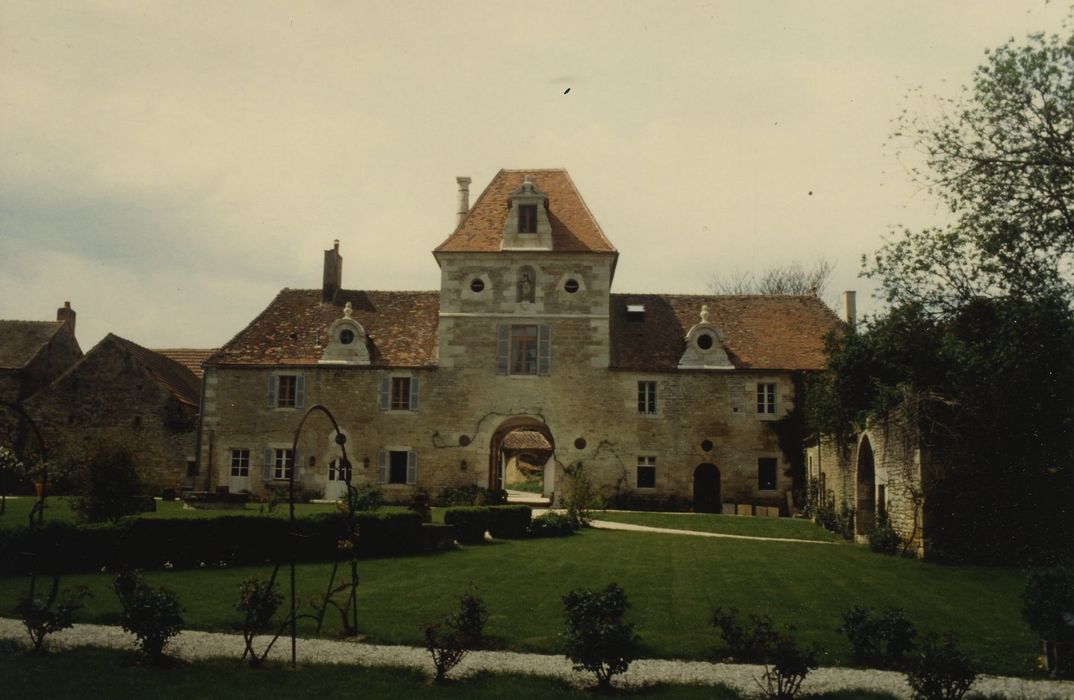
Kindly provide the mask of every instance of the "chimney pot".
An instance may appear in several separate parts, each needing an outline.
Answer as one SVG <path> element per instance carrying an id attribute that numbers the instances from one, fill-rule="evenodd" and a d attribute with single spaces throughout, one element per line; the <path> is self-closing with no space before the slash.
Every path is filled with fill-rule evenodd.
<path id="1" fill-rule="evenodd" d="M 342 258 L 339 252 L 339 240 L 335 239 L 333 248 L 324 252 L 324 266 L 322 292 L 322 303 L 332 303 L 341 287 L 342 273 Z"/>
<path id="2" fill-rule="evenodd" d="M 71 301 L 65 301 L 64 306 L 57 309 L 56 320 L 58 321 L 65 322 L 68 326 L 73 336 L 75 332 L 76 313 L 71 307 Z"/>
<path id="3" fill-rule="evenodd" d="M 461 224 L 468 214 L 469 208 L 469 186 L 471 182 L 471 178 L 467 176 L 458 176 L 456 179 L 458 187 L 457 226 Z"/>
<path id="4" fill-rule="evenodd" d="M 843 308 L 842 320 L 851 326 L 856 325 L 856 292 L 848 290 L 842 294 Z"/>

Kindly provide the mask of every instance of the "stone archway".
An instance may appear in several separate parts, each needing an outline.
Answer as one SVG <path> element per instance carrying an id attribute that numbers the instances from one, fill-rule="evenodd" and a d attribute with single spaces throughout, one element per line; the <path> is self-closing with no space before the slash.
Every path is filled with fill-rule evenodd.
<path id="1" fill-rule="evenodd" d="M 513 433 L 531 432 L 536 433 L 547 443 L 548 458 L 545 464 L 543 490 L 546 496 L 551 493 L 553 486 L 550 472 L 554 473 L 554 455 L 555 443 L 552 433 L 546 424 L 538 418 L 531 416 L 516 416 L 504 420 L 493 433 L 490 439 L 489 456 L 488 489 L 493 490 L 504 488 L 505 458 L 504 442 L 507 437 Z M 529 453 L 534 449 L 527 449 Z"/>
<path id="2" fill-rule="evenodd" d="M 716 513 L 722 512 L 721 493 L 721 476 L 719 470 L 714 464 L 704 463 L 695 468 L 693 479 L 693 512 Z"/>
<path id="3" fill-rule="evenodd" d="M 859 536 L 865 536 L 873 527 L 875 522 L 876 500 L 876 487 L 874 453 L 869 438 L 865 434 L 859 444 L 857 456 L 856 475 L 855 534 Z"/>

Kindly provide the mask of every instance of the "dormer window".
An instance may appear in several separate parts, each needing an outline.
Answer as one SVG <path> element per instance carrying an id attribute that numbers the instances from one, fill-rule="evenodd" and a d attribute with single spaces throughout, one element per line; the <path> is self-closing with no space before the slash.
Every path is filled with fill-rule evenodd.
<path id="1" fill-rule="evenodd" d="M 534 204 L 518 205 L 518 230 L 520 234 L 533 234 L 537 233 L 537 205 Z"/>
<path id="2" fill-rule="evenodd" d="M 368 337 L 362 325 L 352 317 L 353 309 L 351 302 L 347 302 L 344 308 L 344 315 L 331 324 L 328 331 L 328 342 L 320 360 L 321 364 L 330 363 L 368 365 L 370 361 L 368 343 Z"/>
<path id="3" fill-rule="evenodd" d="M 729 370 L 734 369 L 722 344 L 723 336 L 719 329 L 711 322 L 708 307 L 703 304 L 700 315 L 700 322 L 691 327 L 684 338 L 686 346 L 678 364 L 679 369 L 722 370 Z"/>

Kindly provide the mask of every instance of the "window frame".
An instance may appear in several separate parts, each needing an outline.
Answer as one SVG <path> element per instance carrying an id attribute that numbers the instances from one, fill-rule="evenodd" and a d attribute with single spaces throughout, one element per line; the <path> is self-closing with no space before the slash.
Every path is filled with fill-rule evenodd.
<path id="1" fill-rule="evenodd" d="M 540 332 L 538 324 L 512 324 L 510 328 L 508 373 L 512 375 L 538 375 L 540 366 L 539 357 Z"/>
<path id="2" fill-rule="evenodd" d="M 658 415 L 657 386 L 656 380 L 638 380 L 637 385 L 637 410 L 640 415 L 653 416 Z"/>
<path id="3" fill-rule="evenodd" d="M 756 382 L 756 399 L 757 415 L 764 417 L 772 417 L 776 416 L 778 395 L 778 383 L 774 382 Z"/>
<path id="4" fill-rule="evenodd" d="M 637 460 L 635 479 L 635 487 L 638 489 L 656 489 L 656 473 L 657 459 L 655 455 L 638 455 Z M 642 485 L 642 477 L 643 469 L 649 476 L 646 481 L 651 481 L 651 485 Z"/>
<path id="5" fill-rule="evenodd" d="M 301 409 L 305 407 L 305 376 L 300 372 L 281 372 L 268 375 L 267 397 L 266 406 L 271 409 L 284 409 L 288 410 Z"/>
<path id="6" fill-rule="evenodd" d="M 389 410 L 396 411 L 407 411 L 411 410 L 411 384 L 412 378 L 403 376 L 392 376 L 390 379 L 390 395 Z"/>
<path id="7" fill-rule="evenodd" d="M 273 481 L 289 481 L 295 469 L 295 454 L 293 449 L 289 447 L 276 447 L 271 449 L 273 458 L 271 475 Z"/>
<path id="8" fill-rule="evenodd" d="M 518 231 L 519 234 L 538 234 L 538 213 L 536 204 L 519 204 L 517 217 Z"/>
<path id="9" fill-rule="evenodd" d="M 250 458 L 250 452 L 249 448 L 231 448 L 229 451 L 230 457 L 229 472 L 229 476 L 233 478 L 249 478 Z"/>

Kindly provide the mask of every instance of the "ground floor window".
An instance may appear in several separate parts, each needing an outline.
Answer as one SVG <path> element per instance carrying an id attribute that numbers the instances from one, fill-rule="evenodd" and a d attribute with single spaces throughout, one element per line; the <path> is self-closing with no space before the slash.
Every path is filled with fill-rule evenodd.
<path id="1" fill-rule="evenodd" d="M 328 468 L 328 480 L 346 482 L 351 481 L 352 477 L 352 468 L 349 460 L 337 459 L 330 462 Z"/>
<path id="2" fill-rule="evenodd" d="M 775 458 L 758 458 L 758 490 L 776 490 L 777 486 L 777 476 L 778 460 Z"/>
<path id="3" fill-rule="evenodd" d="M 294 466 L 294 453 L 292 449 L 288 448 L 277 448 L 273 450 L 273 478 L 279 480 L 287 480 L 291 478 Z"/>
<path id="4" fill-rule="evenodd" d="M 241 449 L 231 449 L 230 474 L 233 477 L 249 477 L 250 453 L 249 449 L 243 448 Z"/>
<path id="5" fill-rule="evenodd" d="M 656 456 L 639 456 L 637 465 L 636 480 L 637 488 L 655 488 L 656 484 Z"/>
<path id="6" fill-rule="evenodd" d="M 409 450 L 382 450 L 379 454 L 379 482 L 390 484 L 416 484 L 417 463 L 416 452 Z"/>

